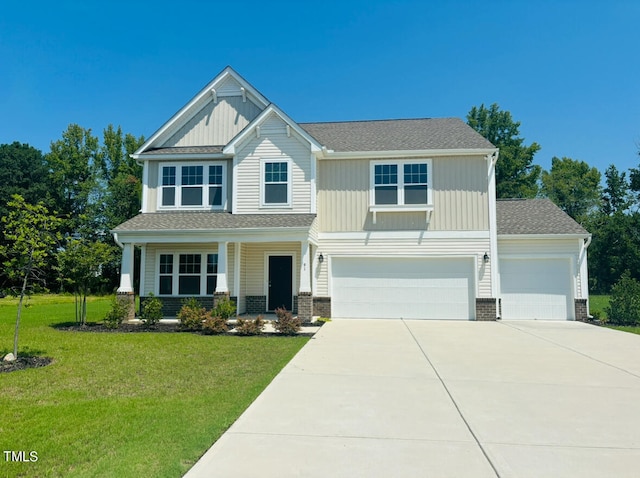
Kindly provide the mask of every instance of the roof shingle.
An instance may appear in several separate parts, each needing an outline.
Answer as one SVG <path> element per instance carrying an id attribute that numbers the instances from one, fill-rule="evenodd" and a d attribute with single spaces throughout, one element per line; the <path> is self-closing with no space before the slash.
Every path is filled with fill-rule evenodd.
<path id="1" fill-rule="evenodd" d="M 498 235 L 537 234 L 573 234 L 586 235 L 590 234 L 584 228 L 552 202 L 548 199 L 508 199 L 504 200 L 498 200 L 496 205 L 497 231 Z"/>
<path id="2" fill-rule="evenodd" d="M 291 228 L 309 228 L 316 216 L 315 214 L 233 214 L 222 212 L 179 211 L 175 212 L 142 213 L 116 227 L 112 232 L 159 231 L 199 231 L 229 229 Z"/>
<path id="3" fill-rule="evenodd" d="M 439 118 L 435 119 L 412 119 L 313 123 L 299 123 L 299 125 L 324 146 L 336 152 L 401 151 L 440 149 L 488 149 L 495 148 L 492 144 L 460 119 L 456 118 Z"/>

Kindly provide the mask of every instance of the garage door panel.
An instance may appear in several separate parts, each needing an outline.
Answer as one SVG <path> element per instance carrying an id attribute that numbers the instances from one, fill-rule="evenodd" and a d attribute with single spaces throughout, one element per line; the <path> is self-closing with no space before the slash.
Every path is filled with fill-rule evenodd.
<path id="1" fill-rule="evenodd" d="M 502 319 L 519 319 L 567 320 L 573 318 L 572 295 L 570 263 L 568 259 L 560 258 L 550 259 L 541 258 L 537 259 L 501 259 L 500 264 L 502 303 Z"/>
<path id="2" fill-rule="evenodd" d="M 444 319 L 448 318 L 469 320 L 474 315 L 470 306 L 474 305 L 473 268 L 471 259 L 373 258 L 335 258 L 332 262 L 332 314 L 337 317 L 376 318 Z"/>

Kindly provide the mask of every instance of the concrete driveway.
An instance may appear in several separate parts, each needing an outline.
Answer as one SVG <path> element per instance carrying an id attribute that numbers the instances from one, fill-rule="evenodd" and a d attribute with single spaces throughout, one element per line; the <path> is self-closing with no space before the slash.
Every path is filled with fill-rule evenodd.
<path id="1" fill-rule="evenodd" d="M 456 477 L 545 477 L 637 477 L 640 473 L 640 336 L 619 332 L 575 322 L 467 322 L 338 319 L 326 324 L 186 476 L 190 477 Z"/>

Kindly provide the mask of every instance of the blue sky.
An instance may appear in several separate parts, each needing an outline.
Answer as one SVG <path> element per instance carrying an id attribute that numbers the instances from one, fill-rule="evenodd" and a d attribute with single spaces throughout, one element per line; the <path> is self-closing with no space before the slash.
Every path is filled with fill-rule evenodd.
<path id="1" fill-rule="evenodd" d="M 527 145 L 534 141 L 543 146 L 535 161 L 548 170 L 553 155 L 583 160 L 602 171 L 613 162 L 621 171 L 640 164 L 640 2 L 634 1 L 378 1 L 212 1 L 149 2 L 113 0 L 109 2 L 59 0 L 55 2 L 4 2 L 0 19 L 0 143 L 25 142 L 47 152 L 51 141 L 57 140 L 71 122 L 100 133 L 110 122 L 134 134 L 148 137 L 228 64 L 232 66 L 262 93 L 298 122 L 425 117 L 465 117 L 473 105 L 496 103 L 521 123 L 520 133 Z"/>

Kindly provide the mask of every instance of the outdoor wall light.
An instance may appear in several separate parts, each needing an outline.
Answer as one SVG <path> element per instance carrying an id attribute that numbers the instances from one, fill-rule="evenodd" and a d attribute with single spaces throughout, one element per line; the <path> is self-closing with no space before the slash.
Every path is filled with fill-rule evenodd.
<path id="1" fill-rule="evenodd" d="M 483 258 L 484 264 L 489 263 L 490 259 L 490 258 L 487 252 L 485 252 Z"/>
<path id="2" fill-rule="evenodd" d="M 321 265 L 324 261 L 324 257 L 322 253 L 320 253 L 318 257 L 318 260 Z"/>

